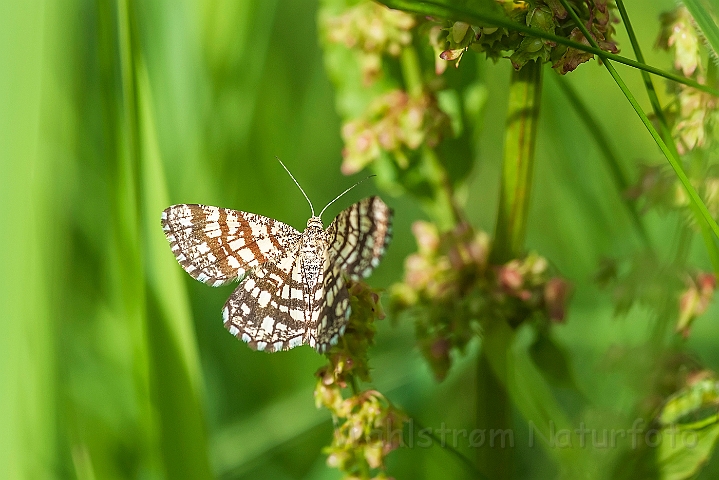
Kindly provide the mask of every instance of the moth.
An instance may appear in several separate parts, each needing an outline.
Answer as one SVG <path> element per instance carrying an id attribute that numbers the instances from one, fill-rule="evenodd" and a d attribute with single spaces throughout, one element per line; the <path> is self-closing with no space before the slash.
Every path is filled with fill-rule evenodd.
<path id="1" fill-rule="evenodd" d="M 302 232 L 280 221 L 257 214 L 205 205 L 181 204 L 170 206 L 162 212 L 161 224 L 172 251 L 182 268 L 194 278 L 211 286 L 221 286 L 239 280 L 239 284 L 222 308 L 224 326 L 234 335 L 256 350 L 271 352 L 290 349 L 307 343 L 321 353 L 337 343 L 348 322 L 350 311 L 347 281 L 367 277 L 379 263 L 391 238 L 392 210 L 377 196 L 365 198 L 344 210 L 325 229 L 320 217 L 328 207 L 354 187 L 349 188 L 335 198 L 317 216 L 310 200 L 284 164 L 280 161 L 309 203 L 311 216 Z"/>

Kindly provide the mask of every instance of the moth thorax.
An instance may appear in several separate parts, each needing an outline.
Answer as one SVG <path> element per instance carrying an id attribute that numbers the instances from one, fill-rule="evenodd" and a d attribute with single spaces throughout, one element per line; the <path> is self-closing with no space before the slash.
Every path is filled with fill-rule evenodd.
<path id="1" fill-rule="evenodd" d="M 308 220 L 307 224 L 307 228 L 310 229 L 316 229 L 323 230 L 323 225 L 321 220 L 320 217 L 314 216 Z"/>

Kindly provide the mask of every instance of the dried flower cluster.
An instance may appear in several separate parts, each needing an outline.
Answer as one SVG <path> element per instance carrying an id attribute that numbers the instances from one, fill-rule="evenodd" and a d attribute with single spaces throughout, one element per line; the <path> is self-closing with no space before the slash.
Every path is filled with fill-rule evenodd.
<path id="1" fill-rule="evenodd" d="M 350 289 L 352 313 L 346 331 L 339 344 L 326 353 L 330 363 L 317 372 L 318 381 L 315 390 L 315 401 L 318 408 L 327 408 L 332 414 L 335 426 L 333 441 L 325 450 L 328 455 L 327 463 L 331 467 L 339 469 L 348 478 L 386 478 L 384 459 L 387 454 L 399 446 L 405 415 L 376 390 L 358 391 L 358 381 L 370 381 L 367 350 L 373 343 L 375 329 L 374 320 L 385 318 L 379 300 L 379 294 L 360 282 L 353 282 Z"/>
<path id="2" fill-rule="evenodd" d="M 430 40 L 435 51 L 441 51 L 440 55 L 443 60 L 459 62 L 463 54 L 468 50 L 484 52 L 490 59 L 509 58 L 517 70 L 530 61 L 552 62 L 553 67 L 560 75 L 574 70 L 580 64 L 594 58 L 593 54 L 557 44 L 553 42 L 517 32 L 491 26 L 472 26 L 463 22 L 446 22 L 442 25 L 444 34 L 431 35 Z M 589 43 L 566 10 L 558 0 L 539 0 L 531 2 L 508 0 L 497 0 L 511 20 L 545 32 L 565 37 L 588 46 Z M 612 38 L 616 21 L 613 11 L 614 5 L 609 0 L 598 0 L 591 2 L 569 0 L 600 48 L 612 53 L 618 53 L 618 48 Z M 440 71 L 445 67 L 437 66 Z"/>
<path id="3" fill-rule="evenodd" d="M 686 338 L 689 335 L 691 326 L 694 320 L 705 312 L 710 304 L 716 289 L 716 277 L 710 273 L 700 272 L 692 277 L 687 275 L 686 284 L 686 289 L 681 295 L 679 302 L 679 317 L 676 327 L 676 331 Z"/>
<path id="4" fill-rule="evenodd" d="M 677 83 L 673 83 L 675 99 L 668 112 L 670 117 L 674 119 L 672 132 L 678 149 L 681 154 L 698 149 L 708 149 L 717 144 L 716 130 L 719 125 L 719 99 L 708 93 Z M 683 5 L 661 16 L 662 28 L 656 45 L 672 52 L 674 56 L 674 68 L 685 76 L 694 79 L 705 84 L 707 77 L 707 69 L 702 63 L 700 47 L 701 46 L 700 35 L 691 16 Z"/>
<path id="5" fill-rule="evenodd" d="M 360 67 L 365 84 L 369 84 L 378 78 L 382 69 L 382 55 L 389 55 L 395 57 L 399 56 L 403 47 L 411 43 L 412 35 L 410 31 L 416 24 L 414 17 L 401 11 L 389 9 L 374 2 L 362 2 L 335 15 L 325 15 L 320 20 L 327 32 L 328 41 L 343 44 L 357 53 Z"/>
<path id="6" fill-rule="evenodd" d="M 356 173 L 372 162 L 378 159 L 382 153 L 390 153 L 400 168 L 407 168 L 409 164 L 409 151 L 418 149 L 422 144 L 432 148 L 436 147 L 443 135 L 450 127 L 449 117 L 439 109 L 436 100 L 433 95 L 423 94 L 417 98 L 410 97 L 407 93 L 401 90 L 392 90 L 376 99 L 369 107 L 364 116 L 348 121 L 343 125 L 342 132 L 344 143 L 342 172 L 346 174 Z"/>
<path id="7" fill-rule="evenodd" d="M 628 197 L 642 202 L 642 211 L 647 211 L 654 208 L 664 212 L 675 210 L 679 210 L 684 214 L 687 224 L 696 225 L 696 218 L 689 208 L 690 200 L 683 185 L 678 181 L 674 172 L 669 166 L 663 164 L 659 165 L 642 165 L 638 182 L 626 192 Z M 691 182 L 703 201 L 711 215 L 715 218 L 719 218 L 719 164 L 715 164 L 711 157 L 708 157 L 709 165 L 695 164 L 695 169 L 689 172 Z"/>
<path id="8" fill-rule="evenodd" d="M 671 86 L 674 96 L 664 113 L 672 129 L 672 138 L 680 155 L 680 160 L 693 186 L 714 218 L 719 218 L 719 166 L 716 148 L 718 144 L 717 129 L 719 122 L 719 102 L 716 97 L 679 83 L 672 82 Z M 668 50 L 674 55 L 673 65 L 677 72 L 705 84 L 708 76 L 702 60 L 700 34 L 691 16 L 683 5 L 661 16 L 662 28 L 657 41 L 657 46 Z M 664 286 L 672 285 L 676 294 L 677 316 L 676 331 L 684 337 L 688 337 L 693 321 L 706 311 L 716 288 L 716 280 L 714 274 L 704 273 L 693 274 L 666 266 L 649 277 Z M 683 186 L 669 167 L 663 164 L 642 167 L 639 180 L 628 192 L 629 197 L 643 201 L 643 210 L 658 209 L 664 211 L 679 210 L 688 224 L 696 227 L 697 220 L 690 207 L 690 200 Z M 655 269 L 656 259 L 645 260 L 636 259 L 626 275 L 616 283 L 615 294 L 619 292 L 618 311 L 626 311 L 629 305 L 638 300 L 648 305 L 656 304 L 657 298 L 649 299 L 645 292 L 652 292 L 652 287 L 646 284 L 641 292 L 639 277 L 646 276 L 647 268 Z M 681 287 L 680 278 L 685 278 L 685 287 Z"/>
<path id="9" fill-rule="evenodd" d="M 408 310 L 415 319 L 419 346 L 438 379 L 444 378 L 451 365 L 451 351 L 455 349 L 461 352 L 470 340 L 481 333 L 482 323 L 502 318 L 516 326 L 516 319 L 540 318 L 555 322 L 564 321 L 569 291 L 569 284 L 563 279 L 550 277 L 547 260 L 534 254 L 496 266 L 488 264 L 489 237 L 483 233 L 475 233 L 466 223 L 445 234 L 440 234 L 433 224 L 419 221 L 414 224 L 413 230 L 418 246 L 418 252 L 406 258 L 404 282 L 394 286 L 392 293 L 392 309 L 396 314 Z"/>

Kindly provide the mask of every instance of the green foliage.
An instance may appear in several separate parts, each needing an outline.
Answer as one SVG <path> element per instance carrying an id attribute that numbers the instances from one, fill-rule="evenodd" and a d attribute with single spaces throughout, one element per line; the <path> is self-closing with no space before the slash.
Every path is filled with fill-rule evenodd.
<path id="1" fill-rule="evenodd" d="M 709 47 L 713 61 L 716 63 L 718 59 L 717 54 L 719 51 L 719 28 L 718 23 L 719 9 L 717 5 L 705 0 L 684 0 L 684 5 L 695 20 L 697 25 Z"/>
<path id="2" fill-rule="evenodd" d="M 711 223 L 717 218 L 717 10 L 710 1 L 659 1 L 611 2 L 385 0 L 399 11 L 356 0 L 157 2 L 0 2 L 0 258 L 4 279 L 0 292 L 0 463 L 7 478 L 334 478 L 337 473 L 398 478 L 715 478 L 719 471 L 716 379 L 719 363 L 715 292 L 719 253 Z M 220 310 L 231 288 L 211 289 L 190 279 L 176 264 L 159 227 L 159 212 L 172 203 L 206 203 L 260 213 L 302 228 L 310 210 L 274 157 L 283 158 L 316 205 L 328 200 L 368 172 L 377 174 L 330 208 L 325 220 L 348 204 L 377 190 L 395 210 L 394 240 L 370 284 L 353 290 L 354 325 L 328 359 L 305 347 L 271 355 L 252 351 L 224 331 Z M 519 66 L 535 67 L 531 95 L 508 95 L 518 84 Z M 603 68 L 618 63 L 652 73 L 644 78 L 624 67 L 615 83 Z M 387 321 L 367 322 L 381 313 L 377 287 L 386 288 Z M 493 428 L 504 434 L 514 444 L 503 449 L 490 446 Z M 657 39 L 663 50 L 643 51 Z M 588 26 L 595 48 L 580 32 Z"/>

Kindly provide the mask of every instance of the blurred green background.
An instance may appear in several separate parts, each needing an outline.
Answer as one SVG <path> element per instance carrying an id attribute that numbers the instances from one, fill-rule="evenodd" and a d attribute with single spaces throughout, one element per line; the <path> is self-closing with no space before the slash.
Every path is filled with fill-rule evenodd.
<path id="1" fill-rule="evenodd" d="M 326 361 L 307 347 L 270 355 L 250 350 L 223 329 L 220 310 L 233 287 L 212 289 L 193 280 L 177 266 L 158 225 L 161 210 L 174 203 L 203 203 L 260 213 L 303 228 L 310 208 L 274 156 L 286 163 L 318 208 L 365 174 L 346 179 L 339 171 L 342 146 L 332 87 L 326 75 L 316 26 L 317 2 L 293 0 L 111 2 L 79 0 L 29 2 L 0 4 L 0 229 L 2 332 L 0 339 L 0 462 L 9 478 L 337 478 L 337 472 L 326 467 L 322 447 L 330 442 L 333 427 L 328 413 L 314 408 L 314 371 Z M 567 410 L 607 428 L 618 428 L 644 396 L 655 359 L 644 349 L 654 327 L 651 314 L 640 306 L 615 319 L 611 295 L 592 284 L 599 260 L 607 255 L 627 255 L 641 246 L 590 133 L 582 127 L 551 71 L 546 72 L 527 247 L 547 257 L 575 286 L 567 323 L 553 332 L 567 350 L 583 401 L 560 389 L 553 393 Z M 474 418 L 473 361 L 478 344 L 459 360 L 443 383 L 437 385 L 414 346 L 412 324 L 381 321 L 371 361 L 376 387 L 426 426 L 472 429 Z M 475 148 L 476 166 L 464 193 L 473 225 L 492 232 L 496 208 L 509 63 L 492 64 L 478 58 L 462 62 L 485 82 L 489 96 Z M 661 163 L 660 153 L 605 71 L 593 61 L 560 80 L 572 83 L 608 132 L 632 178 L 639 162 Z M 518 441 L 514 467 L 518 478 L 553 478 L 567 473 L 560 459 L 572 458 L 571 472 L 584 472 L 589 479 L 610 476 L 622 453 L 608 449 L 578 451 L 569 457 Z M 388 254 L 369 282 L 383 288 L 401 279 L 404 257 L 416 248 L 408 227 L 424 214 L 410 198 L 383 196 L 396 211 L 395 238 Z M 467 477 L 471 475 L 447 452 L 437 447 L 401 449 L 389 456 L 389 472 L 399 478 Z M 674 2 L 642 0 L 627 5 L 650 64 L 668 68 L 668 54 L 650 50 L 658 30 L 658 14 Z M 719 369 L 715 307 L 697 322 L 684 348 L 708 368 Z M 667 256 L 676 249 L 678 217 L 651 214 L 646 221 L 657 249 Z M 367 181 L 327 211 L 325 223 L 350 203 L 378 191 Z M 642 89 L 638 73 L 622 67 L 621 72 L 635 93 Z M 689 262 L 708 269 L 701 245 L 696 245 Z M 719 472 L 715 461 L 701 475 L 710 479 Z M 517 414 L 517 432 L 526 432 L 528 424 Z M 619 33 L 620 45 L 628 52 L 626 35 Z"/>

